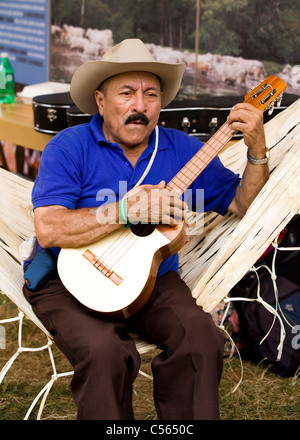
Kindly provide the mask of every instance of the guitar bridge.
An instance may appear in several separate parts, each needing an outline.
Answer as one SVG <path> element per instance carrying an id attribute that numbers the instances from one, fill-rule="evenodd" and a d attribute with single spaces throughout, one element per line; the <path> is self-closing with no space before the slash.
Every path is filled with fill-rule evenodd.
<path id="1" fill-rule="evenodd" d="M 99 271 L 113 282 L 114 284 L 118 285 L 124 280 L 118 275 L 109 267 L 99 258 L 95 255 L 88 249 L 82 255 Z"/>

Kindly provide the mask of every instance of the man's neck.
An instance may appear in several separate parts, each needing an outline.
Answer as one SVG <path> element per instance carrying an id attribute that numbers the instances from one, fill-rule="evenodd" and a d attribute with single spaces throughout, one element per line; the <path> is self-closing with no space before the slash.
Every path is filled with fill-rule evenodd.
<path id="1" fill-rule="evenodd" d="M 123 150 L 124 154 L 130 162 L 134 168 L 139 158 L 148 146 L 148 142 L 146 145 L 146 143 L 143 145 L 129 147 L 125 146 L 119 144 L 120 148 Z"/>

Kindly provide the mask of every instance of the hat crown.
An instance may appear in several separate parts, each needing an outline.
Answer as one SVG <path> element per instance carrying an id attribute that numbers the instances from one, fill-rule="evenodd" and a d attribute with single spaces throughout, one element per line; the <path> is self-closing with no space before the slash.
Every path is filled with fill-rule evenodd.
<path id="1" fill-rule="evenodd" d="M 138 39 L 125 39 L 120 43 L 113 47 L 102 56 L 102 61 L 122 63 L 123 62 L 129 63 L 132 62 L 155 62 L 155 60 L 142 41 Z"/>

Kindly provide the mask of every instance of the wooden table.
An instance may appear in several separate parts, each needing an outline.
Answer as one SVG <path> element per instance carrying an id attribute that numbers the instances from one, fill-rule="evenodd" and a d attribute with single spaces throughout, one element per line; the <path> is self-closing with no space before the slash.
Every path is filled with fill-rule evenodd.
<path id="1" fill-rule="evenodd" d="M 42 151 L 47 143 L 53 136 L 53 135 L 41 133 L 34 130 L 33 115 L 32 104 L 25 104 L 20 98 L 16 97 L 14 104 L 1 104 L 0 111 L 0 139 L 20 146 Z"/>

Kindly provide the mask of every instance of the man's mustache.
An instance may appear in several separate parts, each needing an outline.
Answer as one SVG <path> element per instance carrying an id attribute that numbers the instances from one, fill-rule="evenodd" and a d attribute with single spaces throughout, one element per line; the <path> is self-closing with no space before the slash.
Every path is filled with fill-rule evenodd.
<path id="1" fill-rule="evenodd" d="M 148 118 L 145 114 L 141 113 L 134 113 L 130 115 L 128 115 L 130 116 L 126 119 L 125 124 L 126 125 L 132 122 L 139 121 L 146 124 L 146 126 L 150 122 Z"/>

